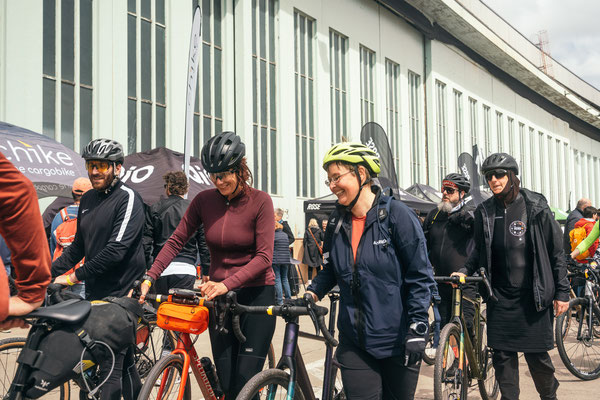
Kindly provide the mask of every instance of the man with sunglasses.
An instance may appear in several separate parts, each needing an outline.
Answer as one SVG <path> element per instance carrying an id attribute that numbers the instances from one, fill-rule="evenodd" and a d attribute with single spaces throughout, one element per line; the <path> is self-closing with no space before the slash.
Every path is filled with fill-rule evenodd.
<path id="1" fill-rule="evenodd" d="M 442 180 L 442 200 L 437 207 L 428 214 L 423 224 L 423 228 L 427 243 L 429 258 L 434 269 L 434 274 L 440 276 L 447 276 L 463 267 L 474 246 L 473 233 L 474 207 L 465 203 L 465 198 L 470 190 L 470 182 L 464 175 L 457 173 L 451 173 Z M 439 292 L 441 300 L 439 310 L 441 318 L 441 327 L 448 323 L 452 315 L 452 287 L 448 285 L 439 285 Z M 463 310 L 468 327 L 471 331 L 475 309 L 470 302 L 463 302 Z M 465 288 L 464 295 L 470 298 L 475 298 L 476 289 L 472 284 Z M 436 349 L 426 349 L 430 351 L 434 354 Z"/>
<path id="2" fill-rule="evenodd" d="M 125 185 L 119 178 L 124 158 L 123 147 L 118 142 L 108 139 L 94 139 L 84 148 L 82 153 L 93 189 L 88 191 L 82 196 L 78 212 L 78 228 L 73 243 L 65 249 L 61 256 L 52 263 L 52 273 L 56 283 L 70 286 L 80 281 L 85 281 L 86 300 L 99 300 L 109 296 L 121 297 L 127 295 L 134 282 L 142 277 L 146 268 L 142 239 L 145 218 L 143 202 L 139 194 Z M 141 382 L 135 368 L 130 368 L 133 361 L 132 351 L 116 354 L 113 371 L 101 391 L 100 400 L 119 398 L 122 392 L 126 399 L 135 399 L 141 387 Z M 85 256 L 85 263 L 71 274 L 62 275 Z M 100 362 L 101 371 L 109 371 L 113 360 L 109 358 Z M 121 378 L 125 370 L 122 387 Z"/>
<path id="3" fill-rule="evenodd" d="M 558 316 L 568 308 L 569 290 L 560 228 L 555 220 L 543 195 L 519 187 L 518 166 L 514 158 L 506 153 L 496 153 L 489 156 L 483 163 L 480 169 L 494 195 L 476 208 L 474 227 L 475 248 L 459 275 L 471 275 L 484 268 L 489 276 L 494 294 L 498 301 L 487 302 L 487 331 L 488 345 L 493 349 L 492 362 L 503 400 L 519 399 L 518 351 L 523 353 L 540 398 L 546 400 L 556 399 L 556 392 L 559 384 L 554 374 L 554 368 L 548 352 L 553 348 L 553 309 Z"/>

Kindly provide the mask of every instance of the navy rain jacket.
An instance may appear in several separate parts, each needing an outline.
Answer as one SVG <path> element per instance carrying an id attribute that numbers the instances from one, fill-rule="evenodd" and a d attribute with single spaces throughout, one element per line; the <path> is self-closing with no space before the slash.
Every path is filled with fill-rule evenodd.
<path id="1" fill-rule="evenodd" d="M 330 216 L 325 235 L 324 248 L 324 267 L 308 288 L 321 298 L 337 284 L 340 289 L 340 306 L 338 324 L 340 335 L 378 359 L 403 355 L 406 334 L 411 323 L 419 321 L 428 323 L 428 309 L 430 305 L 432 288 L 435 284 L 427 253 L 426 241 L 420 224 L 415 213 L 400 201 L 392 200 L 388 216 L 385 210 L 388 197 L 380 195 L 378 187 L 372 187 L 373 192 L 377 195 L 372 208 L 367 213 L 364 231 L 358 247 L 356 265 L 354 265 L 351 243 L 352 215 L 339 206 Z M 353 270 L 358 275 L 359 287 L 352 288 Z M 335 233 L 340 217 L 342 221 L 339 232 Z"/>

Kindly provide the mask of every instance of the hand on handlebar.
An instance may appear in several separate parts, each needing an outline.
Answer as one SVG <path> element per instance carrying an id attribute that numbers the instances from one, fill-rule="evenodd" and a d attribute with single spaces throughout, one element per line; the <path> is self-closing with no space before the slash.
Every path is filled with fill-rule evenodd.
<path id="1" fill-rule="evenodd" d="M 449 275 L 451 276 L 456 276 L 464 278 L 468 275 L 465 274 L 460 272 L 454 272 Z M 453 288 L 455 288 L 458 286 L 455 284 L 451 284 Z"/>
<path id="2" fill-rule="evenodd" d="M 230 290 L 221 282 L 208 281 L 208 282 L 201 284 L 199 288 L 202 295 L 207 297 L 207 300 L 211 300 L 218 296 L 226 294 Z"/>
<path id="3" fill-rule="evenodd" d="M 150 285 L 145 281 L 140 285 L 139 290 L 140 291 L 139 302 L 141 304 L 145 302 L 145 300 L 146 296 L 150 288 Z"/>

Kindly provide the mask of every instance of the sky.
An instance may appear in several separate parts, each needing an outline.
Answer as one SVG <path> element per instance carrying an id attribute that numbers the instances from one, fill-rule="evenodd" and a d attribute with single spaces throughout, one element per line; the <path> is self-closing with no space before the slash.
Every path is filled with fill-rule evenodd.
<path id="1" fill-rule="evenodd" d="M 596 0 L 481 0 L 488 6 L 531 41 L 537 44 L 538 40 L 537 32 L 546 29 L 549 43 L 548 47 L 551 57 L 575 74 L 600 90 L 600 1 Z"/>

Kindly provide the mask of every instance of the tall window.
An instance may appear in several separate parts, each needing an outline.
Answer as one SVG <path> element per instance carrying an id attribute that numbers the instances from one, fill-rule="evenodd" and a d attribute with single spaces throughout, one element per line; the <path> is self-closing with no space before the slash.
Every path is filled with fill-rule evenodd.
<path id="1" fill-rule="evenodd" d="M 545 196 L 549 196 L 546 185 L 546 177 L 548 173 L 547 165 L 546 158 L 547 160 L 547 155 L 544 142 L 545 134 L 542 132 L 538 132 L 538 139 L 540 167 L 540 183 L 541 191 Z"/>
<path id="2" fill-rule="evenodd" d="M 474 98 L 469 98 L 469 110 L 470 124 L 471 142 L 471 146 L 478 144 L 478 138 L 477 140 L 478 132 L 478 119 L 477 100 L 473 99 Z M 479 149 L 480 154 L 482 149 Z"/>
<path id="3" fill-rule="evenodd" d="M 374 120 L 374 80 L 375 58 L 375 53 L 364 46 L 360 46 L 360 66 L 361 88 L 360 97 L 361 95 L 361 122 L 363 126 L 366 123 Z"/>
<path id="4" fill-rule="evenodd" d="M 164 0 L 153 0 L 141 1 L 139 10 L 134 0 L 129 0 L 127 20 L 128 28 L 127 41 L 128 67 L 128 140 L 127 149 L 129 153 L 146 150 L 156 147 L 165 146 L 166 118 L 166 112 L 165 49 L 165 7 Z"/>
<path id="5" fill-rule="evenodd" d="M 508 138 L 509 154 L 514 157 L 515 157 L 515 148 L 514 127 L 514 119 L 510 117 L 507 117 L 507 124 Z"/>
<path id="6" fill-rule="evenodd" d="M 439 178 L 441 179 L 446 176 L 447 168 L 447 114 L 445 84 L 436 80 L 436 112 L 437 122 L 436 126 L 437 130 L 438 160 L 438 166 Z"/>
<path id="7" fill-rule="evenodd" d="M 491 124 L 490 107 L 483 105 L 483 111 L 484 133 L 486 153 L 486 157 L 493 153 L 492 139 L 491 134 Z"/>
<path id="8" fill-rule="evenodd" d="M 569 143 L 564 143 L 563 147 L 562 156 L 562 167 L 559 172 L 562 174 L 562 203 L 561 207 L 566 210 L 568 207 L 570 189 L 572 185 L 570 174 L 566 172 L 572 169 L 570 157 L 571 152 L 570 151 Z"/>
<path id="9" fill-rule="evenodd" d="M 222 33 L 223 9 L 221 0 L 192 0 L 192 13 L 199 3 L 202 7 L 202 22 L 201 31 L 202 48 L 200 52 L 196 96 L 194 114 L 194 137 L 193 152 L 195 156 L 199 156 L 203 144 L 212 136 L 223 131 L 222 61 L 223 48 Z"/>
<path id="10" fill-rule="evenodd" d="M 93 9 L 92 0 L 43 0 L 43 91 L 42 128 L 43 134 L 59 141 L 71 149 L 78 150 L 84 147 L 92 138 L 93 91 L 92 72 L 93 36 L 92 32 L 93 18 Z"/>
<path id="11" fill-rule="evenodd" d="M 294 15 L 295 47 L 295 83 L 296 99 L 295 103 L 296 129 L 296 147 L 297 195 L 301 197 L 314 197 L 316 188 L 315 179 L 315 156 L 314 97 L 314 44 L 316 28 L 316 21 L 310 17 L 295 10 Z"/>
<path id="12" fill-rule="evenodd" d="M 574 196 L 575 200 L 584 196 L 582 182 L 583 178 L 582 173 L 580 153 L 577 149 L 572 149 L 573 153 L 574 169 L 575 183 L 575 187 L 577 191 Z"/>
<path id="13" fill-rule="evenodd" d="M 464 150 L 464 129 L 463 112 L 462 97 L 462 93 L 454 89 L 454 117 L 455 129 L 456 151 L 459 156 Z"/>
<path id="14" fill-rule="evenodd" d="M 525 162 L 525 156 L 527 153 L 527 143 L 525 126 L 523 123 L 519 123 L 519 140 L 520 144 L 519 157 L 519 168 L 521 181 L 523 186 L 529 183 L 526 177 L 528 173 Z"/>
<path id="15" fill-rule="evenodd" d="M 409 94 L 409 116 L 411 147 L 411 176 L 413 184 L 421 182 L 422 176 L 422 154 L 423 148 L 421 140 L 420 127 L 421 99 L 420 93 L 421 87 L 421 77 L 410 71 L 408 72 Z"/>
<path id="16" fill-rule="evenodd" d="M 498 144 L 498 150 L 499 152 L 503 152 L 505 151 L 504 146 L 504 139 L 503 118 L 503 114 L 500 112 L 496 111 L 496 129 Z"/>
<path id="17" fill-rule="evenodd" d="M 529 155 L 530 159 L 535 160 L 530 163 L 531 173 L 531 186 L 532 190 L 540 190 L 539 182 L 539 178 L 537 174 L 537 170 L 536 166 L 539 161 L 540 157 L 538 150 L 538 146 L 536 142 L 535 129 L 529 126 L 529 133 L 530 145 L 529 147 L 530 151 Z"/>
<path id="18" fill-rule="evenodd" d="M 254 145 L 253 172 L 256 187 L 271 193 L 277 193 L 278 189 L 277 182 L 276 153 L 277 155 L 276 84 L 276 14 L 277 0 L 252 0 L 252 55 L 253 109 L 253 141 Z"/>
<path id="19" fill-rule="evenodd" d="M 347 68 L 348 46 L 348 38 L 335 31 L 330 30 L 329 35 L 330 84 L 331 126 L 332 126 L 331 139 L 332 144 L 341 142 L 343 137 L 348 137 L 347 128 Z"/>
<path id="20" fill-rule="evenodd" d="M 400 65 L 388 59 L 386 59 L 386 107 L 388 134 L 391 139 L 392 155 L 394 162 L 397 176 L 400 176 L 400 163 L 401 133 L 400 120 L 399 87 Z"/>

